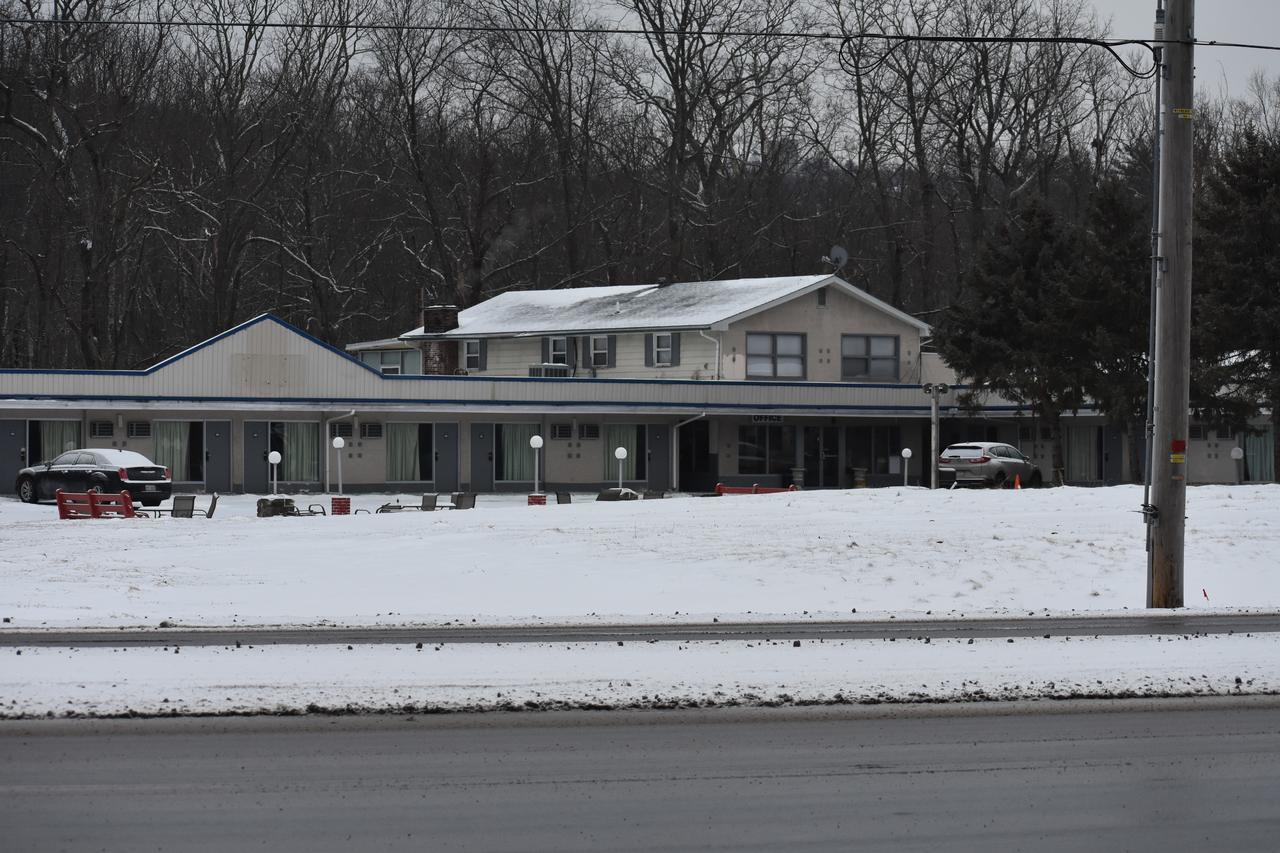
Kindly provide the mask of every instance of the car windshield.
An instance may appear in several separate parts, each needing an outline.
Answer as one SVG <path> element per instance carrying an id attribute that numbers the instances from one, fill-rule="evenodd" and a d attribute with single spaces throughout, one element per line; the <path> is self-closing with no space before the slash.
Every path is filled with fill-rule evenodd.
<path id="1" fill-rule="evenodd" d="M 975 458 L 984 454 L 981 447 L 970 445 L 956 445 L 948 448 L 944 452 L 947 456 L 963 458 Z"/>

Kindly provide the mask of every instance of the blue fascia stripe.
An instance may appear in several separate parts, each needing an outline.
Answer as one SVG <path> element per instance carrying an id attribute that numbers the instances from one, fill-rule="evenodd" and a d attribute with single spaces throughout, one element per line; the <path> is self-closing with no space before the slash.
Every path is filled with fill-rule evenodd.
<path id="1" fill-rule="evenodd" d="M 669 402 L 614 402 L 602 403 L 585 401 L 432 399 L 410 400 L 395 398 L 301 398 L 169 396 L 67 395 L 8 395 L 4 400 L 44 400 L 57 401 L 207 403 L 262 403 L 275 404 L 284 409 L 292 405 L 320 405 L 338 407 L 365 405 L 404 405 L 476 407 L 484 406 L 561 408 L 586 407 L 619 408 L 673 408 L 697 410 L 734 410 L 746 413 L 765 410 L 834 411 L 880 411 L 929 412 L 930 405 L 820 404 L 768 404 Z M 991 412 L 1023 412 L 1026 407 L 1012 406 L 993 406 L 982 409 Z M 957 406 L 942 406 L 939 410 L 953 414 L 961 410 Z"/>

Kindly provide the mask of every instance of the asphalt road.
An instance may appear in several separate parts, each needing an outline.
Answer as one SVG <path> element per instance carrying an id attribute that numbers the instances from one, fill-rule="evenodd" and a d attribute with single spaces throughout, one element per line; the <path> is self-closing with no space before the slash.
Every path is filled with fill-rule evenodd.
<path id="1" fill-rule="evenodd" d="M 66 646 L 75 647 L 193 646 L 338 644 L 473 643 L 747 640 L 936 638 L 947 639 L 1052 636 L 1261 633 L 1280 631 L 1280 614 L 1233 614 L 1227 615 L 1146 613 L 1132 616 L 1031 617 L 862 621 L 800 621 L 780 623 L 743 623 L 472 627 L 457 625 L 420 627 L 141 629 L 89 630 L 0 630 L 0 647 Z"/>
<path id="2" fill-rule="evenodd" d="M 466 850 L 511 851 L 819 850 L 966 851 L 1275 851 L 1280 832 L 1280 703 L 1273 699 L 1135 703 L 992 706 L 622 713 L 499 714 L 417 718 L 260 718 L 221 720 L 43 721 L 0 724 L 0 848 L 15 851 L 281 851 Z"/>

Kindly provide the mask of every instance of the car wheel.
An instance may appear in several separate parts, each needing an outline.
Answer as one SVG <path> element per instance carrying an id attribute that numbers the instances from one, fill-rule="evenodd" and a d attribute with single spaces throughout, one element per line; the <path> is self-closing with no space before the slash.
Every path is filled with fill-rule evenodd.
<path id="1" fill-rule="evenodd" d="M 24 477 L 17 483 L 17 490 L 19 498 L 22 502 L 29 503 L 37 503 L 37 498 L 36 487 L 33 479 L 29 477 Z"/>
<path id="2" fill-rule="evenodd" d="M 1032 488 L 1040 488 L 1043 484 L 1043 479 L 1040 471 L 1032 472 L 1029 482 L 1029 486 Z"/>

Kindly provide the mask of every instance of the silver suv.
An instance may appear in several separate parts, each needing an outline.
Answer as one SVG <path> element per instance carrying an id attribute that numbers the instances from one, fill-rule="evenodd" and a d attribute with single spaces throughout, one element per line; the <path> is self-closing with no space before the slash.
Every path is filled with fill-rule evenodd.
<path id="1" fill-rule="evenodd" d="M 999 488 L 1013 486 L 1018 479 L 1023 486 L 1038 487 L 1042 484 L 1042 476 L 1035 464 L 1014 447 L 999 442 L 968 442 L 949 446 L 943 451 L 938 460 L 940 473 L 954 473 L 956 485 L 987 485 Z"/>

